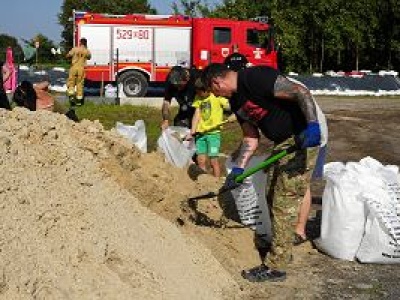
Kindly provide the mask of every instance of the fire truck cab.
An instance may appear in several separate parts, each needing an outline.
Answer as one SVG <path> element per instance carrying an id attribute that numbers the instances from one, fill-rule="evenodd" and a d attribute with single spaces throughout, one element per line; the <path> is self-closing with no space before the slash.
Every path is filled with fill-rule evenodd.
<path id="1" fill-rule="evenodd" d="M 232 51 L 234 45 L 239 46 L 239 52 L 244 55 L 252 65 L 267 65 L 277 68 L 277 55 L 275 51 L 271 25 L 263 20 L 240 21 L 227 19 L 198 18 L 176 15 L 114 15 L 85 12 L 74 12 L 74 43 L 78 42 L 80 38 L 86 38 L 92 55 L 86 66 L 86 80 L 94 82 L 118 82 L 122 88 L 123 93 L 128 97 L 136 97 L 145 95 L 150 82 L 164 82 L 171 67 L 178 65 L 202 69 L 210 63 L 223 61 Z"/>

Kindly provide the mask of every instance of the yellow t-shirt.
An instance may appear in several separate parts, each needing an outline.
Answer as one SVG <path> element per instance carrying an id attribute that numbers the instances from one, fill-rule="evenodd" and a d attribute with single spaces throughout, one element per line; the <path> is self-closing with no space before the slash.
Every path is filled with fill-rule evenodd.
<path id="1" fill-rule="evenodd" d="M 227 99 L 223 97 L 217 97 L 212 93 L 206 98 L 201 98 L 196 96 L 193 103 L 193 107 L 200 109 L 200 119 L 196 129 L 197 132 L 215 133 L 220 131 L 220 126 L 218 126 L 223 120 L 223 109 L 230 107 Z"/>

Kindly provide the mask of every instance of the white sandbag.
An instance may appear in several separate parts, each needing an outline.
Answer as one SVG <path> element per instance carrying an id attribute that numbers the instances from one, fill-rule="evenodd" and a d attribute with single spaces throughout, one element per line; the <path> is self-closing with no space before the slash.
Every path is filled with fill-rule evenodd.
<path id="1" fill-rule="evenodd" d="M 267 173 L 260 171 L 245 179 L 243 183 L 237 188 L 231 191 L 232 196 L 235 202 L 241 222 L 243 225 L 247 226 L 256 232 L 256 235 L 263 236 L 265 240 L 270 242 L 272 238 L 271 222 L 268 205 L 266 199 L 265 188 L 267 181 Z M 262 162 L 267 157 L 261 156 L 254 156 L 249 160 L 248 168 L 252 168 Z M 226 162 L 226 168 L 228 173 L 229 173 L 233 165 L 231 158 L 229 157 Z"/>
<path id="2" fill-rule="evenodd" d="M 378 162 L 370 159 L 363 162 L 369 165 L 374 176 L 373 182 L 362 182 L 363 190 L 361 197 L 365 202 L 369 211 L 364 236 L 356 256 L 359 261 L 365 263 L 400 263 L 400 186 L 398 166 L 383 166 Z"/>
<path id="3" fill-rule="evenodd" d="M 316 246 L 322 251 L 331 256 L 342 259 L 352 261 L 354 260 L 364 233 L 366 218 L 364 203 L 357 198 L 361 192 L 358 182 L 363 172 L 353 165 L 346 166 L 342 163 L 334 162 L 325 165 L 324 170 L 324 175 L 327 181 L 322 198 L 322 210 L 321 233 L 320 237 L 315 242 Z"/>
<path id="4" fill-rule="evenodd" d="M 366 157 L 360 160 L 359 164 L 362 166 L 367 168 L 371 170 L 371 174 L 375 174 L 377 172 L 381 172 L 379 171 L 384 170 L 385 171 L 381 174 L 386 177 L 386 170 L 388 170 L 396 174 L 400 173 L 399 172 L 399 167 L 395 165 L 383 165 L 382 163 L 375 159 L 369 156 Z M 388 175 L 391 177 L 392 175 L 393 174 Z"/>
<path id="5" fill-rule="evenodd" d="M 137 120 L 133 126 L 131 125 L 126 125 L 120 122 L 116 122 L 116 131 L 123 136 L 124 136 L 130 140 L 142 153 L 147 153 L 147 137 L 146 133 L 145 124 L 143 120 Z"/>
<path id="6" fill-rule="evenodd" d="M 323 196 L 323 205 L 321 229 L 321 236 L 316 242 L 317 247 L 331 256 L 348 260 L 353 260 L 355 256 L 360 262 L 369 263 L 400 263 L 400 191 L 399 170 L 398 166 L 383 166 L 379 161 L 367 156 L 358 162 L 351 162 L 344 165 L 340 163 L 330 163 L 325 166 L 325 175 L 327 182 Z"/>
<path id="7" fill-rule="evenodd" d="M 389 235 L 385 231 L 378 219 L 373 214 L 369 214 L 367 220 L 365 230 L 365 235 L 362 241 L 359 249 L 356 256 L 359 261 L 363 263 L 374 263 L 389 264 L 400 263 L 400 243 L 399 243 Z"/>
<path id="8" fill-rule="evenodd" d="M 175 126 L 171 126 L 163 130 L 157 142 L 158 148 L 165 156 L 166 160 L 177 167 L 182 168 L 189 164 L 196 150 L 195 145 L 193 141 L 183 141 L 184 137 L 189 133 L 190 133 L 190 129 L 183 127 Z"/>
<path id="9" fill-rule="evenodd" d="M 117 94 L 117 87 L 116 87 L 111 84 L 107 84 L 104 88 L 104 94 L 106 98 L 116 98 Z"/>

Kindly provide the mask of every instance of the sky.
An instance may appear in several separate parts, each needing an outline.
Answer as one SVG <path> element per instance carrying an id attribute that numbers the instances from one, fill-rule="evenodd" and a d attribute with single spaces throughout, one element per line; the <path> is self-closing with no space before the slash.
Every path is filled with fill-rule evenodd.
<path id="1" fill-rule="evenodd" d="M 64 0 L 9 0 L 3 7 L 0 25 L 0 34 L 5 34 L 16 37 L 18 40 L 23 39 L 30 40 L 39 33 L 42 34 L 52 40 L 57 44 L 61 41 L 61 35 L 62 27 L 58 23 L 58 19 L 57 15 L 61 12 L 61 6 Z M 171 5 L 174 1 L 164 0 L 150 0 L 149 2 L 152 7 L 156 8 L 159 14 L 172 14 Z M 208 0 L 207 3 L 211 5 L 222 2 L 219 0 Z M 113 0 L 117 2 L 119 0 Z"/>

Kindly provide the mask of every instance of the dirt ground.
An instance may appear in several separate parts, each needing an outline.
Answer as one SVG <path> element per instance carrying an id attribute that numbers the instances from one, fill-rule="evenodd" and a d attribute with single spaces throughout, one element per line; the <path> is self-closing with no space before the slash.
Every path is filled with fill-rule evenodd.
<path id="1" fill-rule="evenodd" d="M 177 216 L 176 200 L 164 198 L 156 203 L 146 203 L 148 207 L 180 226 L 182 231 L 191 236 L 195 236 L 211 250 L 213 254 L 239 285 L 242 292 L 237 299 L 384 299 L 398 299 L 400 295 L 400 270 L 397 265 L 363 265 L 356 262 L 347 262 L 331 258 L 318 252 L 310 242 L 295 248 L 294 262 L 288 271 L 288 280 L 283 283 L 274 283 L 250 284 L 241 279 L 239 271 L 259 263 L 257 255 L 253 248 L 252 233 L 247 229 L 232 221 L 221 225 L 221 211 L 216 200 L 200 202 L 197 226 L 187 220 L 189 212 L 186 208 Z M 357 161 L 366 156 L 370 156 L 386 164 L 400 165 L 400 123 L 400 98 L 370 98 L 319 97 L 317 99 L 328 118 L 330 139 L 327 161 Z M 322 189 L 321 185 L 313 185 L 314 209 L 308 224 L 308 235 L 315 238 L 318 236 L 320 217 L 320 208 Z M 198 179 L 202 188 L 191 192 L 191 197 L 210 191 L 216 191 L 220 182 L 216 182 L 214 189 L 212 179 L 201 175 Z M 142 195 L 141 199 L 155 199 Z"/>
<path id="2" fill-rule="evenodd" d="M 400 299 L 400 268 L 396 265 L 365 265 L 354 262 L 347 262 L 331 258 L 316 251 L 310 243 L 295 248 L 295 260 L 289 272 L 288 280 L 284 283 L 270 284 L 247 284 L 239 280 L 249 299 L 395 299 Z M 329 149 L 327 161 L 357 161 L 366 156 L 370 156 L 386 164 L 400 165 L 400 98 L 358 98 L 318 97 L 317 100 L 327 116 L 329 129 Z M 235 269 L 240 269 L 253 263 L 256 258 L 254 252 L 239 243 L 229 252 L 230 243 L 226 245 L 226 252 L 221 255 L 225 261 L 235 259 L 237 263 L 228 270 L 238 273 Z M 318 237 L 320 209 L 322 189 L 320 185 L 313 185 L 314 205 L 314 210 L 308 224 L 308 235 L 312 237 Z M 224 236 L 231 230 L 235 241 L 239 239 L 235 229 L 222 229 L 220 234 Z M 243 251 L 250 251 L 243 255 Z"/>
<path id="3" fill-rule="evenodd" d="M 391 164 L 400 166 L 400 103 L 398 98 L 376 98 L 372 97 L 360 98 L 339 98 L 319 97 L 318 101 L 328 117 L 328 122 L 330 137 L 328 161 L 357 161 L 366 156 L 370 156 L 385 164 Z M 320 293 L 312 296 L 322 299 L 400 299 L 400 268 L 396 265 L 371 265 L 345 262 L 316 254 L 310 262 L 311 266 L 317 269 L 316 273 L 322 280 Z M 316 188 L 315 194 L 318 198 L 320 189 Z M 314 203 L 318 203 L 319 199 L 314 199 Z"/>
<path id="4" fill-rule="evenodd" d="M 289 272 L 288 280 L 284 283 L 264 284 L 247 284 L 239 279 L 237 275 L 239 270 L 257 262 L 257 257 L 251 247 L 245 246 L 250 239 L 242 229 L 229 228 L 208 230 L 204 228 L 197 229 L 206 243 L 210 243 L 217 256 L 240 283 L 246 294 L 247 299 L 394 299 L 400 299 L 400 268 L 396 265 L 374 265 L 360 264 L 356 262 L 347 262 L 331 258 L 316 251 L 311 243 L 300 246 L 295 248 L 295 260 Z M 327 116 L 329 129 L 329 149 L 327 161 L 357 161 L 366 156 L 370 156 L 386 164 L 400 165 L 400 98 L 356 98 L 320 97 L 316 99 Z M 322 191 L 321 185 L 315 184 L 313 188 L 313 206 L 314 210 L 308 224 L 308 235 L 312 237 L 318 237 L 320 220 L 320 207 Z M 215 235 L 215 241 L 211 241 L 211 235 Z"/>
<path id="5" fill-rule="evenodd" d="M 366 265 L 333 259 L 315 250 L 310 242 L 295 248 L 294 259 L 288 271 L 288 278 L 285 282 L 252 284 L 241 279 L 240 271 L 260 263 L 254 247 L 252 231 L 231 220 L 225 220 L 217 199 L 200 202 L 197 215 L 186 206 L 187 198 L 217 190 L 223 182 L 204 174 L 193 180 L 193 173 L 188 170 L 170 167 L 159 153 L 141 154 L 114 132 L 105 131 L 99 123 L 86 121 L 76 124 L 57 114 L 43 112 L 34 114 L 19 108 L 10 113 L 0 110 L 0 175 L 3 179 L 0 192 L 0 299 L 245 299 L 400 299 L 400 268 L 396 265 Z M 366 156 L 371 156 L 385 164 L 400 165 L 400 98 L 355 98 L 321 97 L 317 99 L 328 118 L 330 134 L 328 161 L 357 161 Z M 310 237 L 318 237 L 321 195 L 322 187 L 314 185 L 313 191 L 314 210 L 309 218 L 308 233 Z"/>

